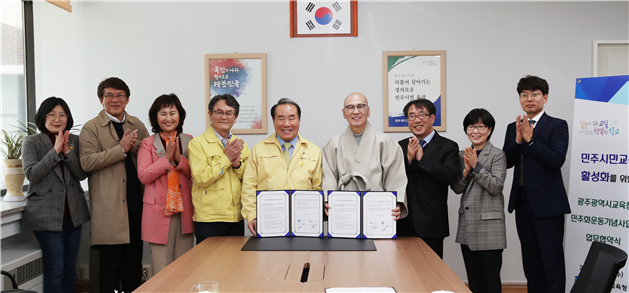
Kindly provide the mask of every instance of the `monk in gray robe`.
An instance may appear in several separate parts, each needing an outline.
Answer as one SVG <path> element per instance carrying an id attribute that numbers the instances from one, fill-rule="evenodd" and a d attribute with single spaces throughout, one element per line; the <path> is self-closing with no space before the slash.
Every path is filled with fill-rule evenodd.
<path id="1" fill-rule="evenodd" d="M 407 180 L 402 149 L 397 142 L 387 135 L 376 131 L 367 120 L 370 114 L 367 98 L 362 93 L 354 92 L 344 99 L 343 117 L 350 123 L 345 132 L 332 138 L 323 148 L 323 170 L 324 176 L 322 186 L 327 197 L 327 190 L 370 191 L 396 191 L 398 204 L 396 208 L 391 211 L 396 220 L 403 218 L 408 214 L 405 199 Z M 331 207 L 326 202 L 326 214 Z"/>

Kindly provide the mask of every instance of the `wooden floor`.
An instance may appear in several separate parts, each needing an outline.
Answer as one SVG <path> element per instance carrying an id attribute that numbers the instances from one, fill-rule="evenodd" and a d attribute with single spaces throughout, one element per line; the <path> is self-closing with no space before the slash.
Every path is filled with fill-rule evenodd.
<path id="1" fill-rule="evenodd" d="M 526 286 L 516 286 L 510 285 L 508 286 L 503 286 L 502 291 L 504 293 L 527 293 Z M 75 288 L 75 293 L 89 293 L 90 291 L 89 282 L 85 281 L 77 281 L 76 290 Z"/>

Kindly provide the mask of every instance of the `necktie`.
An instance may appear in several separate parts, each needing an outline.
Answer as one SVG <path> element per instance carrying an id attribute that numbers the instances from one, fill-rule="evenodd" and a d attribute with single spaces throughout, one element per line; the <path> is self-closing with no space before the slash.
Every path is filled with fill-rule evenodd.
<path id="1" fill-rule="evenodd" d="M 518 184 L 521 186 L 525 185 L 524 184 L 523 179 L 524 168 L 523 170 L 523 156 L 521 153 L 520 158 L 520 175 L 518 180 Z M 535 120 L 529 120 L 529 124 L 533 129 L 536 122 Z"/>
<path id="2" fill-rule="evenodd" d="M 423 148 L 424 148 L 426 144 L 427 144 L 425 140 L 421 140 L 420 142 L 420 146 Z"/>
<path id="3" fill-rule="evenodd" d="M 284 155 L 287 167 L 289 166 L 290 160 L 290 154 L 289 150 L 292 145 L 290 142 L 286 142 L 283 144 L 284 148 Z"/>

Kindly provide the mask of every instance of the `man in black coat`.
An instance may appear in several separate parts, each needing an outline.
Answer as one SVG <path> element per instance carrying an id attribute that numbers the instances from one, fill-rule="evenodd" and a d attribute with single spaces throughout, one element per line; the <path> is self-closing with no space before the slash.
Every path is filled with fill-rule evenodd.
<path id="1" fill-rule="evenodd" d="M 515 209 L 516 225 L 521 245 L 524 272 L 527 279 L 528 292 L 544 293 L 549 292 L 565 292 L 566 273 L 563 246 L 565 215 L 571 212 L 560 169 L 564 164 L 569 142 L 568 126 L 565 120 L 552 117 L 546 114 L 543 109 L 544 105 L 548 100 L 548 81 L 536 76 L 527 76 L 519 80 L 517 88 L 520 103 L 525 114 L 517 117 L 515 122 L 508 125 L 503 148 L 507 158 L 507 168 L 514 167 L 514 175 L 508 207 L 510 214 Z"/>
<path id="2" fill-rule="evenodd" d="M 433 103 L 425 98 L 411 101 L 405 105 L 404 110 L 410 130 L 415 136 L 399 141 L 399 143 L 403 150 L 408 181 L 407 188 L 407 201 L 409 213 L 407 217 L 398 221 L 397 228 L 398 236 L 413 236 L 421 238 L 443 259 L 443 242 L 445 237 L 449 236 L 448 210 L 447 205 L 448 187 L 458 179 L 462 171 L 460 167 L 459 150 L 457 143 L 439 135 L 433 128 L 436 113 L 436 109 Z"/>

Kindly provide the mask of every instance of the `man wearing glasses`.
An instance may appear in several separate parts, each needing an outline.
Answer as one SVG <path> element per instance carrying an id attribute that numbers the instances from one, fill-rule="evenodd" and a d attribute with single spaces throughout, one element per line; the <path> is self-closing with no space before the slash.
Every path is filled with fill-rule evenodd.
<path id="1" fill-rule="evenodd" d="M 507 158 L 507 168 L 514 167 L 514 174 L 508 207 L 509 213 L 516 211 L 515 216 L 517 230 L 521 245 L 524 272 L 527 279 L 528 292 L 565 292 L 566 273 L 563 246 L 565 215 L 571 212 L 562 176 L 561 169 L 565 161 L 569 143 L 568 125 L 566 121 L 547 115 L 543 108 L 548 99 L 548 83 L 544 79 L 531 75 L 521 78 L 517 86 L 520 104 L 525 113 L 516 117 L 516 121 L 508 125 L 503 148 Z"/>
<path id="2" fill-rule="evenodd" d="M 458 153 L 459 149 L 457 143 L 439 135 L 433 128 L 436 112 L 436 108 L 430 100 L 424 99 L 417 99 L 409 102 L 405 105 L 404 110 L 412 137 L 399 141 L 404 154 L 404 161 L 408 178 L 407 199 L 409 210 L 409 216 L 398 222 L 398 235 L 420 237 L 431 247 L 436 254 L 443 258 L 443 242 L 445 237 L 449 236 L 448 210 L 447 203 L 449 185 L 457 181 L 461 175 L 460 161 Z"/>
<path id="3" fill-rule="evenodd" d="M 396 191 L 398 204 L 396 208 L 391 211 L 397 221 L 407 215 L 406 201 L 405 200 L 407 179 L 405 175 L 403 154 L 401 148 L 391 137 L 375 130 L 367 120 L 370 114 L 367 98 L 362 93 L 354 92 L 345 98 L 342 113 L 349 124 L 345 132 L 332 138 L 323 148 L 323 171 L 324 175 L 323 188 L 326 192 L 330 190 L 365 191 Z M 326 204 L 326 211 L 335 207 Z"/>
<path id="4" fill-rule="evenodd" d="M 239 103 L 231 94 L 213 96 L 208 106 L 208 113 L 211 123 L 205 133 L 193 139 L 189 144 L 189 162 L 193 181 L 192 190 L 192 198 L 194 209 L 193 218 L 197 245 L 208 237 L 219 236 L 244 236 L 244 221 L 242 215 L 241 190 L 242 178 L 250 153 L 248 146 L 242 139 L 232 135 L 231 130 L 239 114 Z"/>
<path id="5" fill-rule="evenodd" d="M 256 236 L 257 226 L 256 191 L 261 190 L 321 190 L 322 170 L 321 171 L 322 159 L 321 150 L 313 143 L 307 140 L 299 134 L 301 113 L 301 109 L 297 103 L 287 98 L 281 98 L 271 109 L 271 113 L 275 130 L 273 134 L 255 145 L 252 150 L 249 162 L 244 174 L 242 190 L 243 215 L 248 221 L 248 228 L 252 234 Z"/>
<path id="6" fill-rule="evenodd" d="M 141 283 L 142 269 L 143 243 L 141 239 L 141 229 L 143 186 L 137 176 L 137 156 L 141 140 L 150 135 L 141 120 L 126 113 L 125 108 L 129 101 L 130 91 L 125 82 L 118 78 L 112 77 L 102 81 L 99 85 L 97 92 L 100 102 L 104 108 L 96 117 L 85 123 L 80 134 L 80 151 L 81 165 L 84 171 L 89 172 L 88 178 L 91 218 L 91 241 L 99 250 L 99 282 L 100 292 L 113 292 L 115 291 L 133 292 Z"/>

